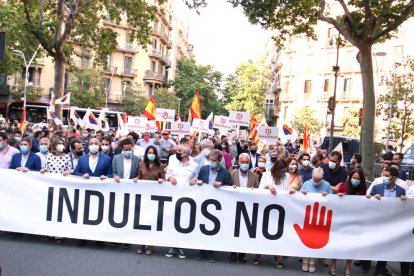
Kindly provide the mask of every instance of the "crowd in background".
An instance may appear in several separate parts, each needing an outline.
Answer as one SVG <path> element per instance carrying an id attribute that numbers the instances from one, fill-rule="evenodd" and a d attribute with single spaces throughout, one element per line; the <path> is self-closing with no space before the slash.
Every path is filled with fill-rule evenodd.
<path id="1" fill-rule="evenodd" d="M 43 174 L 75 175 L 83 178 L 98 177 L 102 179 L 112 178 L 119 183 L 121 179 L 150 180 L 160 183 L 169 182 L 173 185 L 182 184 L 196 185 L 231 186 L 235 188 L 247 188 L 268 189 L 270 193 L 320 193 L 322 197 L 332 193 L 341 196 L 351 195 L 377 198 L 390 197 L 405 200 L 414 196 L 414 186 L 407 186 L 405 172 L 400 168 L 404 156 L 399 153 L 393 154 L 390 161 L 384 161 L 381 176 L 368 186 L 365 178 L 361 155 L 354 154 L 349 167 L 341 166 L 342 156 L 340 152 L 334 151 L 328 156 L 326 151 L 318 150 L 314 155 L 299 150 L 300 146 L 298 141 L 289 141 L 285 144 L 276 141 L 260 149 L 252 140 L 241 141 L 235 137 L 203 135 L 203 137 L 184 136 L 180 138 L 165 131 L 153 134 L 131 132 L 124 136 L 117 134 L 115 130 L 105 132 L 79 128 L 54 130 L 51 126 L 35 130 L 29 124 L 23 134 L 19 131 L 17 122 L 8 123 L 0 119 L 0 168 L 14 169 L 20 171 L 38 171 Z M 315 272 L 317 263 L 315 258 L 301 258 L 303 272 Z M 187 258 L 183 248 L 168 248 L 166 257 Z M 380 275 L 387 275 L 387 262 L 377 261 L 374 273 Z M 215 262 L 215 255 L 213 251 L 200 251 L 196 259 L 207 258 L 211 263 Z M 247 254 L 240 252 L 232 252 L 229 257 L 233 261 L 247 262 Z M 149 245 L 138 245 L 136 253 L 149 255 L 153 254 L 153 247 Z M 409 271 L 413 272 L 413 264 L 401 263 L 401 275 L 409 275 Z M 371 265 L 370 261 L 353 261 L 361 265 L 362 273 L 367 275 Z M 274 256 L 275 267 L 283 269 L 283 256 Z M 336 275 L 336 259 L 329 262 L 329 274 Z M 352 260 L 346 260 L 345 275 L 350 275 Z M 253 263 L 258 266 L 261 262 L 261 255 L 255 255 Z M 47 237 L 59 243 L 64 242 L 62 237 Z M 114 244 L 110 245 L 130 248 L 128 244 Z M 77 245 L 84 246 L 87 242 L 81 239 Z M 105 247 L 105 243 L 98 241 L 98 246 Z"/>

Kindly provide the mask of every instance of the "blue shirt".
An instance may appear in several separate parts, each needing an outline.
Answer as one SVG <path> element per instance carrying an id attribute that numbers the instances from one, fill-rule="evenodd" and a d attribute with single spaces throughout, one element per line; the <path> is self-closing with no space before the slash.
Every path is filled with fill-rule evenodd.
<path id="1" fill-rule="evenodd" d="M 209 176 L 209 182 L 208 184 L 212 185 L 216 180 L 218 174 L 218 170 L 215 172 L 214 172 L 211 170 L 210 169 Z"/>
<path id="2" fill-rule="evenodd" d="M 331 194 L 333 193 L 329 183 L 327 181 L 323 180 L 323 181 L 320 185 L 316 186 L 314 184 L 312 180 L 308 180 L 302 185 L 301 190 L 302 191 L 306 190 L 307 191 L 311 193 L 319 193 L 328 192 L 326 193 Z"/>
<path id="3" fill-rule="evenodd" d="M 309 167 L 308 170 L 306 170 L 302 167 L 299 171 L 299 172 L 302 177 L 304 182 L 305 182 L 312 179 L 312 175 L 313 169 L 312 167 Z"/>
<path id="4" fill-rule="evenodd" d="M 394 197 L 395 199 L 396 195 L 396 188 L 394 184 L 394 187 L 391 189 L 390 189 L 386 187 L 384 189 L 384 197 Z"/>

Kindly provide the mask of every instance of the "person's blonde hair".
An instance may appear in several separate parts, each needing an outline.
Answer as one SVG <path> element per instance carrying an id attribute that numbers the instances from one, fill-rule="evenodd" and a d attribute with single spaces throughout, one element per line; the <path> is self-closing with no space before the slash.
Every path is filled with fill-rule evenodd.
<path id="1" fill-rule="evenodd" d="M 322 169 L 320 168 L 315 168 L 312 172 L 312 178 L 321 179 L 325 178 L 324 177 L 324 173 Z"/>

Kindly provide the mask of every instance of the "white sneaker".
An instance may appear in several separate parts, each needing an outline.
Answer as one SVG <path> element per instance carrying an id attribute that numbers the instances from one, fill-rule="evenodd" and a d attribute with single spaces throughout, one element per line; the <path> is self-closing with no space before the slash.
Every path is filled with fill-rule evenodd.
<path id="1" fill-rule="evenodd" d="M 179 257 L 179 258 L 183 259 L 187 257 L 186 256 L 183 249 L 179 248 L 181 249 L 177 249 L 177 253 Z"/>
<path id="2" fill-rule="evenodd" d="M 164 255 L 169 258 L 170 258 L 174 256 L 175 252 L 176 252 L 174 248 L 170 248 L 166 254 Z"/>

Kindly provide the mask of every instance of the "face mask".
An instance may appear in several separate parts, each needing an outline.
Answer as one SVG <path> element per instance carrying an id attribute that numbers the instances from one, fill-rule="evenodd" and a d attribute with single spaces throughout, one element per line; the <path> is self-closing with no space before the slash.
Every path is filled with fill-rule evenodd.
<path id="1" fill-rule="evenodd" d="M 273 149 L 269 149 L 268 152 L 270 155 L 273 151 Z"/>
<path id="2" fill-rule="evenodd" d="M 303 162 L 302 160 L 302 165 L 306 167 L 308 167 L 310 165 L 310 161 L 308 160 L 304 160 Z"/>
<path id="3" fill-rule="evenodd" d="M 29 151 L 29 147 L 27 146 L 20 146 L 20 150 L 22 154 L 27 154 Z"/>
<path id="4" fill-rule="evenodd" d="M 83 139 L 84 138 L 88 137 L 88 134 L 84 133 L 82 135 Z"/>
<path id="5" fill-rule="evenodd" d="M 60 144 L 56 146 L 56 150 L 59 152 L 63 152 L 64 150 L 64 145 L 63 145 Z"/>
<path id="6" fill-rule="evenodd" d="M 149 141 L 149 136 L 144 136 L 144 140 L 147 141 Z"/>
<path id="7" fill-rule="evenodd" d="M 222 144 L 222 148 L 225 149 L 226 147 L 226 145 L 224 144 Z"/>
<path id="8" fill-rule="evenodd" d="M 210 169 L 214 169 L 213 170 L 217 168 L 218 168 L 218 163 L 214 162 L 211 162 L 210 165 Z"/>
<path id="9" fill-rule="evenodd" d="M 210 155 L 211 151 L 211 150 L 206 148 L 206 149 L 203 150 L 203 155 L 207 157 L 208 156 Z"/>
<path id="10" fill-rule="evenodd" d="M 99 146 L 97 145 L 90 145 L 89 148 L 90 153 L 94 154 L 98 153 L 99 149 Z"/>
<path id="11" fill-rule="evenodd" d="M 386 186 L 388 186 L 390 182 L 390 177 L 384 177 L 386 176 L 382 177 L 383 184 Z"/>
<path id="12" fill-rule="evenodd" d="M 255 155 L 257 152 L 257 150 L 250 150 L 251 154 Z"/>
<path id="13" fill-rule="evenodd" d="M 353 187 L 354 186 L 355 187 L 360 185 L 361 181 L 359 180 L 351 179 L 351 183 Z"/>
<path id="14" fill-rule="evenodd" d="M 249 167 L 249 164 L 241 164 L 240 166 L 240 170 L 244 172 L 248 171 Z"/>
<path id="15" fill-rule="evenodd" d="M 331 161 L 329 161 L 329 168 L 331 169 L 335 169 L 336 167 L 336 163 Z"/>
<path id="16" fill-rule="evenodd" d="M 80 151 L 76 152 L 76 155 L 79 157 L 83 155 L 83 151 Z"/>
<path id="17" fill-rule="evenodd" d="M 155 154 L 147 154 L 148 160 L 150 161 L 154 161 L 156 158 Z"/>
<path id="18" fill-rule="evenodd" d="M 234 145 L 236 144 L 236 141 L 232 140 L 234 141 L 230 142 Z"/>
<path id="19" fill-rule="evenodd" d="M 263 168 L 267 165 L 266 164 L 265 162 L 258 162 L 258 167 Z"/>
<path id="20" fill-rule="evenodd" d="M 297 169 L 297 165 L 293 165 L 289 167 L 289 169 L 291 172 L 295 172 Z"/>
<path id="21" fill-rule="evenodd" d="M 4 124 L 0 124 L 0 128 L 4 128 Z"/>
<path id="22" fill-rule="evenodd" d="M 266 165 L 266 170 L 271 170 L 271 169 L 273 165 L 271 162 L 267 162 Z"/>
<path id="23" fill-rule="evenodd" d="M 118 144 L 117 142 L 112 142 L 111 145 L 113 148 L 116 148 Z"/>
<path id="24" fill-rule="evenodd" d="M 272 163 L 275 163 L 278 159 L 278 157 L 272 157 L 270 158 Z"/>
<path id="25" fill-rule="evenodd" d="M 3 142 L 0 142 L 0 150 L 4 148 L 2 147 L 4 147 Z"/>
<path id="26" fill-rule="evenodd" d="M 21 141 L 21 137 L 17 137 L 19 136 L 13 138 L 18 142 L 20 142 Z"/>
<path id="27" fill-rule="evenodd" d="M 169 138 L 169 137 L 170 136 L 166 135 L 162 137 L 166 140 L 170 139 Z"/>
<path id="28" fill-rule="evenodd" d="M 103 152 L 109 152 L 110 151 L 110 147 L 106 145 L 103 145 L 101 148 Z"/>
<path id="29" fill-rule="evenodd" d="M 316 182 L 313 180 L 312 181 L 313 185 L 316 187 L 320 186 L 323 182 L 324 181 Z"/>
<path id="30" fill-rule="evenodd" d="M 40 152 L 45 153 L 49 152 L 48 151 L 48 146 L 42 145 L 39 147 Z"/>
<path id="31" fill-rule="evenodd" d="M 92 134 L 89 136 L 93 137 L 96 137 L 96 134 Z"/>
<path id="32" fill-rule="evenodd" d="M 181 161 L 183 158 L 182 157 L 182 153 L 177 152 L 176 155 L 177 160 Z"/>
<path id="33" fill-rule="evenodd" d="M 123 153 L 124 157 L 129 159 L 132 158 L 132 151 L 123 151 Z"/>

